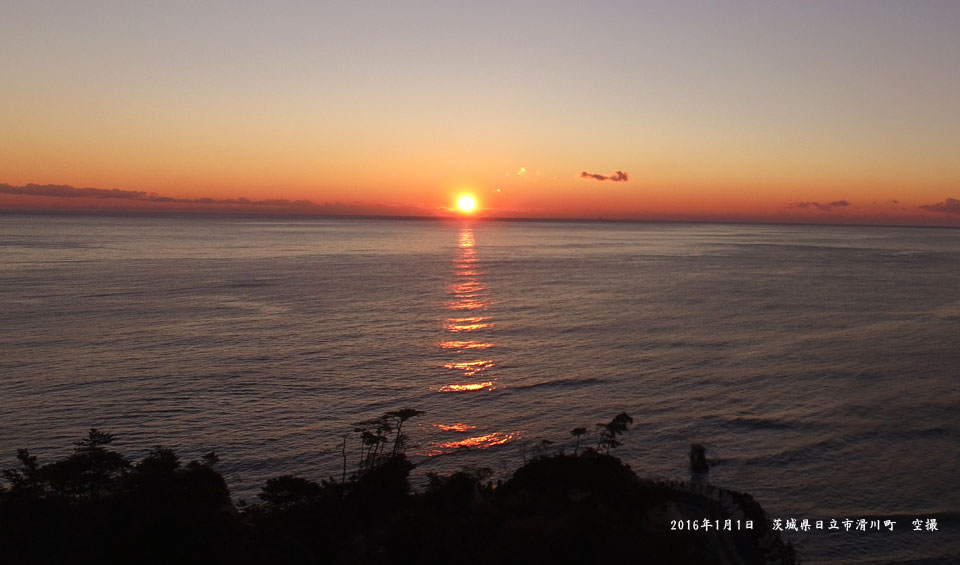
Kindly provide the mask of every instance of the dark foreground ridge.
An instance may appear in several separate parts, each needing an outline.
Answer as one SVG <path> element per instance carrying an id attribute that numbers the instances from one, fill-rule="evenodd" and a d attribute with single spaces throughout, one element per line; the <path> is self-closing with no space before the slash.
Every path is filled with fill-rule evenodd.
<path id="1" fill-rule="evenodd" d="M 643 480 L 617 458 L 594 449 L 534 458 L 515 471 L 511 479 L 494 486 L 488 469 L 463 470 L 448 476 L 429 475 L 429 484 L 423 492 L 412 492 L 408 478 L 413 465 L 404 455 L 402 433 L 388 450 L 386 436 L 368 435 L 368 448 L 355 476 L 318 483 L 289 475 L 267 480 L 257 504 L 235 507 L 213 454 L 183 465 L 171 449 L 157 447 L 136 464 L 109 448 L 113 436 L 92 429 L 87 438 L 77 442 L 72 456 L 42 466 L 25 449 L 18 452 L 21 468 L 4 471 L 0 491 L 0 562 L 7 563 L 420 563 L 724 563 L 795 563 L 792 550 L 772 530 L 760 506 L 749 495 L 697 484 Z M 706 520 L 722 527 L 694 531 L 688 525 Z M 675 520 L 684 525 L 678 532 L 670 527 Z M 732 529 L 722 529 L 728 519 Z"/>

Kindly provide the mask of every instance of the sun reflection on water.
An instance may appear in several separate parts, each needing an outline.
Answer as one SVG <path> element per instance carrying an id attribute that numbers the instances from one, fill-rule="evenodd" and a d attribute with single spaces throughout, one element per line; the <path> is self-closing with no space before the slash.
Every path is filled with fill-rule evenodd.
<path id="1" fill-rule="evenodd" d="M 466 298 L 448 304 L 449 309 L 457 311 L 463 311 L 476 310 L 486 308 L 487 304 L 483 301 L 470 298 Z"/>
<path id="2" fill-rule="evenodd" d="M 440 424 L 434 424 L 434 426 L 442 431 L 452 431 L 457 432 L 464 433 L 470 430 L 476 429 L 476 426 L 471 425 L 463 423 L 457 423 L 448 425 Z"/>
<path id="3" fill-rule="evenodd" d="M 492 343 L 487 343 L 476 341 L 444 341 L 439 344 L 442 349 L 486 349 L 494 346 Z"/>
<path id="4" fill-rule="evenodd" d="M 475 361 L 453 362 L 444 364 L 444 367 L 448 369 L 462 371 L 465 376 L 473 376 L 496 365 L 492 360 L 473 360 Z"/>
<path id="5" fill-rule="evenodd" d="M 464 332 L 481 332 L 482 339 L 465 340 L 461 339 L 442 340 L 437 344 L 441 350 L 449 351 L 455 357 L 442 364 L 444 368 L 459 375 L 453 382 L 439 386 L 436 390 L 443 393 L 473 393 L 479 391 L 491 391 L 496 389 L 496 378 L 489 376 L 496 364 L 492 358 L 479 359 L 466 356 L 481 350 L 485 351 L 494 348 L 495 344 L 484 331 L 495 326 L 490 315 L 456 316 L 460 312 L 483 313 L 489 309 L 488 288 L 480 279 L 482 272 L 476 255 L 474 233 L 470 228 L 460 230 L 457 252 L 452 262 L 454 279 L 447 289 L 449 299 L 445 304 L 446 309 L 454 315 L 445 319 L 442 325 L 445 331 L 455 335 Z M 490 432 L 456 440 L 431 442 L 432 449 L 425 453 L 430 456 L 438 455 L 465 448 L 485 449 L 506 443 L 518 437 L 519 433 Z M 452 424 L 433 424 L 440 432 L 461 434 L 478 429 L 476 425 L 460 422 Z"/>
<path id="6" fill-rule="evenodd" d="M 496 446 L 505 444 L 510 441 L 519 438 L 519 433 L 515 432 L 511 433 L 505 433 L 494 432 L 467 438 L 461 440 L 445 442 L 435 442 L 431 443 L 432 449 L 426 453 L 430 457 L 451 452 L 455 450 L 467 448 L 481 449 L 481 450 Z"/>
<path id="7" fill-rule="evenodd" d="M 440 392 L 460 392 L 482 390 L 494 390 L 494 383 L 491 381 L 484 381 L 486 382 L 474 383 L 444 385 L 437 390 Z"/>
<path id="8" fill-rule="evenodd" d="M 470 332 L 490 328 L 494 326 L 493 322 L 489 322 L 490 317 L 464 317 L 460 318 L 448 318 L 444 323 L 444 329 L 453 333 L 462 332 Z"/>
<path id="9" fill-rule="evenodd" d="M 476 281 L 469 281 L 467 282 L 463 282 L 452 285 L 451 289 L 453 293 L 459 296 L 469 295 L 470 296 L 483 296 L 482 291 L 487 289 L 484 285 Z"/>
<path id="10" fill-rule="evenodd" d="M 486 285 L 478 278 L 481 272 L 476 255 L 474 234 L 471 229 L 465 228 L 460 231 L 457 253 L 453 260 L 455 281 L 448 286 L 448 294 L 454 298 L 446 303 L 446 308 L 452 312 L 469 311 L 482 311 L 488 308 Z M 474 316 L 470 317 L 452 317 L 445 320 L 444 327 L 448 332 L 476 331 L 493 327 L 489 316 Z M 463 377 L 472 377 L 495 366 L 494 360 L 488 359 L 478 359 L 468 360 L 454 359 L 442 365 L 447 369 L 461 373 Z M 470 350 L 489 349 L 495 346 L 491 341 L 463 340 L 453 340 L 440 342 L 441 349 L 452 350 L 457 356 Z M 493 388 L 493 380 L 481 382 L 458 382 L 441 386 L 438 390 L 443 392 L 480 390 Z"/>

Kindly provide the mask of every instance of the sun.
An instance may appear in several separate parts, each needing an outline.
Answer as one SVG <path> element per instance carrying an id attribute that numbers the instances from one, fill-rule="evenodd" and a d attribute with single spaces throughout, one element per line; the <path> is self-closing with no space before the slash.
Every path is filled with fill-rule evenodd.
<path id="1" fill-rule="evenodd" d="M 475 210 L 477 204 L 476 200 L 473 196 L 465 195 L 458 198 L 457 202 L 457 206 L 460 211 L 469 213 Z"/>

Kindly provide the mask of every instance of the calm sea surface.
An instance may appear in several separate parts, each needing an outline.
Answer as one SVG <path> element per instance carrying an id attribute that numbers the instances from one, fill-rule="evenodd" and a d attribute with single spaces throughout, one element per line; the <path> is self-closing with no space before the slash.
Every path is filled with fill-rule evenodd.
<path id="1" fill-rule="evenodd" d="M 116 448 L 135 458 L 159 442 L 175 448 L 187 460 L 216 449 L 234 495 L 252 500 L 265 479 L 290 472 L 315 479 L 341 474 L 340 441 L 360 421 L 406 406 L 427 412 L 408 424 L 419 473 L 449 471 L 468 465 L 491 467 L 504 478 L 546 438 L 572 451 L 571 428 L 594 425 L 626 410 L 636 421 L 616 453 L 644 477 L 686 479 L 689 443 L 701 442 L 715 462 L 709 482 L 752 493 L 775 519 L 868 520 L 867 530 L 790 532 L 802 558 L 811 562 L 949 562 L 960 555 L 960 230 L 939 229 L 685 224 L 252 219 L 160 216 L 0 215 L 0 467 L 14 467 L 17 447 L 29 447 L 43 462 L 70 453 L 72 442 L 94 426 L 117 435 Z M 911 532 L 914 519 L 937 519 L 938 531 Z M 872 520 L 896 520 L 893 532 L 872 529 Z M 359 447 L 351 434 L 348 455 L 353 464 Z"/>

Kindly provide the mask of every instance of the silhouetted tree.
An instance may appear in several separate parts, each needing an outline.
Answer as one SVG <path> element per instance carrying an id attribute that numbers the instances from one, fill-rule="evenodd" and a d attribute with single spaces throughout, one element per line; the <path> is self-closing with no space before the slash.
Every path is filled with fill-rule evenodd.
<path id="1" fill-rule="evenodd" d="M 358 477 L 371 471 L 378 466 L 393 458 L 404 454 L 407 443 L 406 435 L 402 430 L 403 424 L 409 419 L 423 414 L 422 411 L 406 408 L 396 411 L 388 412 L 376 419 L 360 423 L 353 430 L 360 433 L 361 443 L 361 457 L 358 466 Z M 392 445 L 389 453 L 384 452 L 388 443 Z M 391 434 L 394 438 L 390 441 Z"/>
<path id="2" fill-rule="evenodd" d="M 578 427 L 571 430 L 570 434 L 576 437 L 577 441 L 574 454 L 577 455 L 578 453 L 581 437 L 587 433 L 587 427 Z"/>
<path id="3" fill-rule="evenodd" d="M 157 445 L 135 466 L 119 453 L 107 449 L 114 439 L 112 435 L 92 428 L 86 437 L 74 443 L 74 452 L 65 458 L 41 466 L 25 449 L 18 452 L 22 468 L 2 473 L 12 489 L 0 496 L 0 561 L 15 563 L 119 562 L 156 563 L 210 562 L 239 562 L 240 523 L 223 477 L 211 468 L 217 457 L 211 454 L 184 467 L 173 450 Z"/>
<path id="4" fill-rule="evenodd" d="M 625 412 L 621 412 L 606 424 L 601 423 L 597 424 L 599 430 L 597 447 L 598 451 L 602 449 L 605 453 L 609 453 L 610 449 L 616 448 L 622 445 L 616 438 L 628 430 L 628 426 L 633 423 L 633 419 Z"/>
<path id="5" fill-rule="evenodd" d="M 315 482 L 289 475 L 285 475 L 269 479 L 258 496 L 262 500 L 270 507 L 274 509 L 285 509 L 294 506 L 301 506 L 315 502 L 321 491 L 321 486 Z"/>
<path id="6" fill-rule="evenodd" d="M 28 449 L 17 449 L 17 458 L 20 462 L 22 466 L 22 470 L 12 469 L 3 470 L 3 476 L 10 484 L 12 492 L 17 493 L 21 496 L 39 496 L 40 492 L 40 486 L 38 482 L 38 471 L 37 456 L 30 456 Z"/>
<path id="7" fill-rule="evenodd" d="M 402 427 L 404 423 L 411 418 L 422 415 L 425 412 L 409 408 L 405 408 L 397 411 L 388 412 L 385 416 L 396 420 L 396 433 L 393 445 L 392 455 L 398 455 L 405 452 L 406 444 L 406 436 L 402 431 Z"/>
<path id="8" fill-rule="evenodd" d="M 86 438 L 76 441 L 74 453 L 66 459 L 43 466 L 40 472 L 52 496 L 63 496 L 71 499 L 88 498 L 98 498 L 132 468 L 130 462 L 119 453 L 105 448 L 114 440 L 113 435 L 91 428 Z"/>

